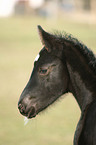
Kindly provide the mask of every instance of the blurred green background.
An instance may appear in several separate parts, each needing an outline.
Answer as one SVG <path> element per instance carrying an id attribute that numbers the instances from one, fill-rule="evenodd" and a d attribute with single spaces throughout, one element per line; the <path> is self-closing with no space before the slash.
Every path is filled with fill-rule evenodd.
<path id="1" fill-rule="evenodd" d="M 73 143 L 73 139 L 76 126 L 80 116 L 80 111 L 78 106 L 74 98 L 71 94 L 66 95 L 61 97 L 63 99 L 60 99 L 46 110 L 35 118 L 30 120 L 28 124 L 24 127 L 24 118 L 19 112 L 17 106 L 19 97 L 29 78 L 32 71 L 34 60 L 36 56 L 42 47 L 38 34 L 37 29 L 38 24 L 42 26 L 46 30 L 50 32 L 54 32 L 54 30 L 65 31 L 73 35 L 80 40 L 81 40 L 90 48 L 96 53 L 96 24 L 91 24 L 78 22 L 66 19 L 50 19 L 50 20 L 43 18 L 30 16 L 28 17 L 20 17 L 0 18 L 0 145 L 58 145 L 70 145 Z"/>

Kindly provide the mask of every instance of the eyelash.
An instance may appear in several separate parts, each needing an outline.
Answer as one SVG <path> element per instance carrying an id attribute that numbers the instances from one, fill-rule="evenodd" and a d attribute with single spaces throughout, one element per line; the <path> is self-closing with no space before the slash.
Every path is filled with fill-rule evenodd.
<path id="1" fill-rule="evenodd" d="M 57 66 L 55 65 L 53 65 L 47 68 L 39 68 L 39 74 L 42 75 L 46 75 L 50 73 L 48 72 L 51 72 L 53 67 Z"/>
<path id="2" fill-rule="evenodd" d="M 47 69 L 41 69 L 40 68 L 39 73 L 44 74 L 47 72 Z"/>
<path id="3" fill-rule="evenodd" d="M 40 75 L 46 75 L 48 71 L 48 69 L 46 69 L 40 68 L 39 71 Z"/>

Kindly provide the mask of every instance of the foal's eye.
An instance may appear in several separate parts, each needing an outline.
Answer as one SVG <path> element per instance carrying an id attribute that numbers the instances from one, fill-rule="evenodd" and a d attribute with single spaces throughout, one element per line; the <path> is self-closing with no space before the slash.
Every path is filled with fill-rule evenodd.
<path id="1" fill-rule="evenodd" d="M 46 75 L 48 71 L 48 69 L 46 69 L 40 68 L 39 71 L 40 75 Z"/>

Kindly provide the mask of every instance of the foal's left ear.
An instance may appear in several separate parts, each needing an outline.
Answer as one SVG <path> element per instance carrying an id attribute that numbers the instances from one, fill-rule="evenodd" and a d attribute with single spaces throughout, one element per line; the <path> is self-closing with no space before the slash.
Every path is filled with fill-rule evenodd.
<path id="1" fill-rule="evenodd" d="M 48 52 L 49 52 L 53 49 L 57 49 L 55 48 L 59 47 L 60 43 L 59 45 L 59 40 L 56 36 L 49 33 L 43 30 L 41 26 L 39 25 L 38 24 L 38 29 L 40 38 L 42 43 L 45 47 Z"/>

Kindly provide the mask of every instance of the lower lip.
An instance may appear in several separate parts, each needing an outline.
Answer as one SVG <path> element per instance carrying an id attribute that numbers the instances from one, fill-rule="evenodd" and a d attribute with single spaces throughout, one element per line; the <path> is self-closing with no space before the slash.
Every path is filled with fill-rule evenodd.
<path id="1" fill-rule="evenodd" d="M 27 117 L 28 119 L 36 117 L 36 113 L 32 114 L 31 116 L 30 112 Z"/>

